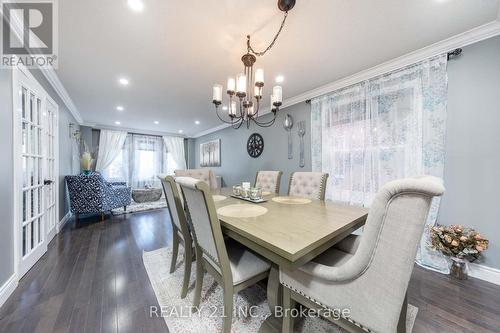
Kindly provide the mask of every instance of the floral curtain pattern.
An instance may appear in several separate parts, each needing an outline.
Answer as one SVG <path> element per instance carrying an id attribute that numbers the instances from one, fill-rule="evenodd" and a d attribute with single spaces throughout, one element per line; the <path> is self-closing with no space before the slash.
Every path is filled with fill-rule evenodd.
<path id="1" fill-rule="evenodd" d="M 447 55 L 441 55 L 404 68 L 351 86 L 311 100 L 312 170 L 330 173 L 326 195 L 327 199 L 365 207 L 369 207 L 374 196 L 382 185 L 389 181 L 401 178 L 423 175 L 443 177 L 445 132 L 447 100 Z M 420 265 L 446 273 L 449 267 L 442 256 L 429 250 L 427 246 L 428 233 L 425 231 L 416 260 Z M 434 199 L 426 225 L 435 225 L 438 214 L 439 199 Z"/>

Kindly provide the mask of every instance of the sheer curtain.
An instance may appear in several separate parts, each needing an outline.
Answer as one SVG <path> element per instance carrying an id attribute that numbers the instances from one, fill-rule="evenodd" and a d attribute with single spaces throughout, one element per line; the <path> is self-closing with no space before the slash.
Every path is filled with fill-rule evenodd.
<path id="1" fill-rule="evenodd" d="M 175 137 L 163 136 L 163 141 L 165 145 L 167 154 L 167 171 L 166 169 L 167 174 L 173 174 L 176 169 L 186 169 L 186 161 L 184 147 L 184 139 L 180 137 Z"/>
<path id="2" fill-rule="evenodd" d="M 444 162 L 444 147 L 447 92 L 446 55 L 442 55 L 405 68 L 352 86 L 315 99 L 311 102 L 312 138 L 312 162 L 314 171 L 328 172 L 330 176 L 326 194 L 327 199 L 368 207 L 380 187 L 387 182 L 395 179 L 426 174 L 443 178 Z M 417 263 L 438 271 L 447 272 L 448 268 L 445 259 L 427 248 L 428 233 L 424 233 L 417 258 Z M 440 201 L 435 198 L 426 225 L 435 225 Z"/>
<path id="3" fill-rule="evenodd" d="M 125 141 L 127 136 L 127 132 L 106 130 L 100 130 L 99 152 L 96 165 L 96 171 L 102 172 L 111 165 L 111 164 L 120 153 Z"/>
<path id="4" fill-rule="evenodd" d="M 133 134 L 128 134 L 124 142 L 117 151 L 116 157 L 108 167 L 103 170 L 103 176 L 107 179 L 113 181 L 125 181 L 134 188 L 142 188 L 146 186 L 161 188 L 161 184 L 157 176 L 168 172 L 169 167 L 175 167 L 175 163 L 171 161 L 167 157 L 167 151 L 162 137 L 157 136 Z"/>
<path id="5" fill-rule="evenodd" d="M 128 142 L 129 160 L 129 167 L 130 183 L 132 187 L 139 188 L 147 186 L 157 187 L 161 187 L 161 182 L 157 179 L 157 175 L 164 172 L 164 148 L 162 138 L 157 136 L 141 135 L 131 134 Z"/>

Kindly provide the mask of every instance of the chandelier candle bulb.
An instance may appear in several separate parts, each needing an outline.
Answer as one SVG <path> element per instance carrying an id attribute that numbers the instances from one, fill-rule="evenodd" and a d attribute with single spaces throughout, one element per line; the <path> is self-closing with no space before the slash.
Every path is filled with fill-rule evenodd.
<path id="1" fill-rule="evenodd" d="M 255 86 L 254 89 L 254 96 L 260 98 L 261 96 L 261 88 L 257 86 Z"/>
<path id="2" fill-rule="evenodd" d="M 222 102 L 222 85 L 219 84 L 215 84 L 213 87 L 213 101 L 216 102 Z"/>
<path id="3" fill-rule="evenodd" d="M 236 101 L 231 101 L 229 107 L 229 115 L 232 116 L 236 116 Z"/>
<path id="4" fill-rule="evenodd" d="M 270 105 L 271 111 L 274 111 L 275 109 L 274 103 L 275 101 L 273 94 L 272 96 L 271 94 L 270 99 Z"/>
<path id="5" fill-rule="evenodd" d="M 258 68 L 255 73 L 255 82 L 256 86 L 263 86 L 264 84 L 264 72 L 262 68 Z"/>
<path id="6" fill-rule="evenodd" d="M 236 87 L 236 91 L 239 93 L 244 94 L 245 97 L 246 95 L 246 75 L 241 73 L 242 74 L 238 74 L 237 78 Z"/>
<path id="7" fill-rule="evenodd" d="M 250 108 L 249 106 L 247 113 L 249 117 L 254 116 L 255 113 L 254 108 L 252 105 Z"/>
<path id="8" fill-rule="evenodd" d="M 229 77 L 227 81 L 227 93 L 230 94 L 235 92 L 236 88 L 236 83 L 234 78 L 233 77 Z"/>
<path id="9" fill-rule="evenodd" d="M 274 86 L 273 89 L 274 103 L 282 103 L 282 87 L 280 86 Z"/>

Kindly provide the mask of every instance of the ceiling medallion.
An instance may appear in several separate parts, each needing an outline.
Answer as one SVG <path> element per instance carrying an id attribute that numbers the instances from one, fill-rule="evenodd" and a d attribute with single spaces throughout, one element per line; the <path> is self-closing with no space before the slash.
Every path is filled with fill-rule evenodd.
<path id="1" fill-rule="evenodd" d="M 241 59 L 244 65 L 244 71 L 235 77 L 228 77 L 226 90 L 229 100 L 227 111 L 227 116 L 222 117 L 219 113 L 219 108 L 222 104 L 222 98 L 223 86 L 219 84 L 213 85 L 213 100 L 218 118 L 223 122 L 229 124 L 237 130 L 245 122 L 248 129 L 252 121 L 260 127 L 269 127 L 273 125 L 276 119 L 276 115 L 282 103 L 282 86 L 274 86 L 272 90 L 271 101 L 271 110 L 274 116 L 271 120 L 263 122 L 257 120 L 261 109 L 264 83 L 264 72 L 262 68 L 257 68 L 254 73 L 254 67 L 257 57 L 262 56 L 273 47 L 281 32 L 285 24 L 288 13 L 295 5 L 295 0 L 278 0 L 278 7 L 284 14 L 280 28 L 267 48 L 260 52 L 255 51 L 252 47 L 250 41 L 250 35 L 247 36 L 247 53 L 243 55 Z"/>

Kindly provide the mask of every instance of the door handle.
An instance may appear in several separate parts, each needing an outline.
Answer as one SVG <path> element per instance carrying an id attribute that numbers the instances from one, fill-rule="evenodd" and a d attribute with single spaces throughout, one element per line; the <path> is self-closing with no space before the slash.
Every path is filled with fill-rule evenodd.
<path id="1" fill-rule="evenodd" d="M 50 185 L 55 182 L 51 180 L 44 180 L 44 185 Z"/>

